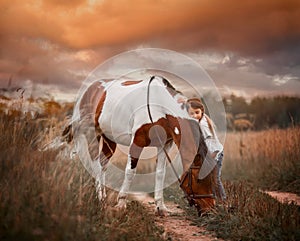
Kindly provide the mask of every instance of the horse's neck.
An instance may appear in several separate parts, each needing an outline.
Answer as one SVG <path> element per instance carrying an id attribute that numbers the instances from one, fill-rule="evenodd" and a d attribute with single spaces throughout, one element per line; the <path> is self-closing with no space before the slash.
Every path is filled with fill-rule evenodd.
<path id="1" fill-rule="evenodd" d="M 194 160 L 198 150 L 200 136 L 199 127 L 197 122 L 193 120 L 180 118 L 177 118 L 175 122 L 173 119 L 170 123 L 172 124 L 171 128 L 175 134 L 173 134 L 173 139 L 179 150 L 181 157 L 183 169 L 184 172 L 187 171 L 192 164 Z M 176 128 L 181 131 L 180 132 L 179 134 L 176 134 Z"/>

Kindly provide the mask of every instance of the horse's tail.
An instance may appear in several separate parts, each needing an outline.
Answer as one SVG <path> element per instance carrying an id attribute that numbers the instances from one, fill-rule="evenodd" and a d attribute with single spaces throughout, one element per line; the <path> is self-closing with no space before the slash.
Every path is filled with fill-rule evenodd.
<path id="1" fill-rule="evenodd" d="M 69 146 L 71 146 L 67 144 L 71 144 L 71 143 L 73 139 L 73 132 L 72 123 L 68 122 L 66 126 L 60 135 L 58 135 L 53 139 L 49 142 L 43 145 L 39 148 L 40 151 L 53 150 L 60 149 L 64 149 L 64 147 Z"/>
<path id="2" fill-rule="evenodd" d="M 62 141 L 67 141 L 65 142 L 70 143 L 73 139 L 73 132 L 72 123 L 69 123 L 64 129 L 61 136 L 62 137 Z"/>

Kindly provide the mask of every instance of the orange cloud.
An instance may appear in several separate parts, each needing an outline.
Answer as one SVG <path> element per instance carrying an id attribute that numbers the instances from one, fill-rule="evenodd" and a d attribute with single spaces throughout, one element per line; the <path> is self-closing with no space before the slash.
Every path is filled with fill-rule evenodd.
<path id="1" fill-rule="evenodd" d="M 52 68 L 57 68 L 59 73 L 63 73 L 63 67 L 67 68 L 88 62 L 91 66 L 99 60 L 115 53 L 141 45 L 156 47 L 163 47 L 176 50 L 197 51 L 204 49 L 209 49 L 215 51 L 230 51 L 243 55 L 265 55 L 298 46 L 300 38 L 300 2 L 296 0 L 248 0 L 244 1 L 236 0 L 219 1 L 213 0 L 106 0 L 99 1 L 91 0 L 77 0 L 73 1 L 47 0 L 42 1 L 30 0 L 5 0 L 0 2 L 0 40 L 1 48 L 0 57 L 5 60 L 0 62 L 0 68 L 1 76 L 8 76 L 12 73 L 21 73 L 29 77 L 44 78 L 43 71 L 48 74 L 47 67 L 42 67 L 39 63 L 49 63 Z M 63 54 L 75 57 L 74 62 L 70 59 L 56 67 L 58 55 Z M 76 52 L 86 50 L 91 52 L 82 52 L 76 56 Z M 69 75 L 63 78 L 68 79 Z"/>
<path id="2" fill-rule="evenodd" d="M 8 36 L 36 38 L 43 38 L 68 48 L 73 48 L 77 49 L 119 45 L 128 46 L 140 43 L 149 43 L 169 45 L 185 49 L 197 49 L 206 47 L 226 50 L 243 51 L 257 50 L 262 51 L 277 44 L 279 45 L 286 40 L 292 39 L 300 36 L 300 2 L 296 0 L 246 1 L 230 0 L 226 1 L 168 0 L 154 1 L 144 0 L 127 0 L 85 1 L 81 0 L 71 1 L 63 1 L 54 0 L 41 3 L 37 1 L 8 1 L 1 6 L 1 31 L 4 36 Z"/>

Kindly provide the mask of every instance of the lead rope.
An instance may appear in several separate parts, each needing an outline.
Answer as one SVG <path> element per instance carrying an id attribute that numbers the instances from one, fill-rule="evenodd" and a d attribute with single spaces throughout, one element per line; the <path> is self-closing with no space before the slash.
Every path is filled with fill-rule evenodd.
<path id="1" fill-rule="evenodd" d="M 181 185 L 180 177 L 179 176 L 175 169 L 173 164 L 172 163 L 171 159 L 168 154 L 166 150 L 165 149 L 164 145 L 158 134 L 156 128 L 155 130 L 156 134 L 158 138 L 162 148 L 167 158 L 168 162 L 169 162 L 174 173 L 180 185 Z M 153 80 L 154 80 L 155 76 L 152 76 L 149 81 L 147 89 L 147 107 L 149 118 L 152 124 L 154 124 L 150 110 L 150 104 L 149 106 L 150 100 L 150 85 Z"/>

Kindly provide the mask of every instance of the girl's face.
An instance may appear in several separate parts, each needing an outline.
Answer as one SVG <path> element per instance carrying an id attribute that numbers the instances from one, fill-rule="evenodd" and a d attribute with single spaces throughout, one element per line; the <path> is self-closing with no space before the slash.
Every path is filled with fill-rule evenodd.
<path id="1" fill-rule="evenodd" d="M 202 118 L 202 112 L 200 108 L 193 109 L 195 108 L 190 107 L 188 113 L 189 111 L 189 114 L 191 117 L 196 119 L 199 120 Z"/>

